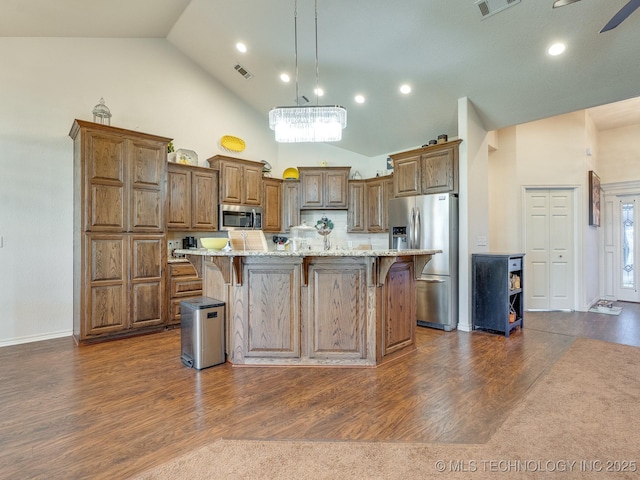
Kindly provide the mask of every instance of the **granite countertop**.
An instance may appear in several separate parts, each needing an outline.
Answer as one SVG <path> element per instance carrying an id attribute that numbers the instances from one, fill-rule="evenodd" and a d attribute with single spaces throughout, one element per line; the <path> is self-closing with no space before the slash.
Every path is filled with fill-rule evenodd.
<path id="1" fill-rule="evenodd" d="M 224 251 L 199 248 L 197 249 L 178 249 L 174 252 L 180 254 L 206 256 L 259 256 L 282 257 L 385 257 L 389 257 L 411 255 L 429 255 L 442 253 L 442 250 L 432 249 L 414 249 L 396 250 L 392 249 L 378 250 L 327 250 L 281 251 L 246 251 L 236 250 Z"/>

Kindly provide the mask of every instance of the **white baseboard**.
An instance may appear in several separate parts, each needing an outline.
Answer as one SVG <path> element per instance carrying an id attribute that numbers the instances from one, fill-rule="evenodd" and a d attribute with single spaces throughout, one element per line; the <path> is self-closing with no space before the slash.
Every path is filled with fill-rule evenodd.
<path id="1" fill-rule="evenodd" d="M 48 334 L 28 336 L 5 340 L 0 341 L 0 347 L 2 347 L 21 344 L 34 342 L 52 339 L 65 337 L 72 336 L 72 330 L 67 330 L 59 332 L 53 332 Z"/>

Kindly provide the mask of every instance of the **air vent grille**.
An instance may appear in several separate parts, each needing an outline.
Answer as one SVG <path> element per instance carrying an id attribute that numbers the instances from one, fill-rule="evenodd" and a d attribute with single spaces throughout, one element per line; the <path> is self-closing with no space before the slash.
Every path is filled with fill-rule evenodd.
<path id="1" fill-rule="evenodd" d="M 475 3 L 479 8 L 483 18 L 493 15 L 499 12 L 520 2 L 522 0 L 477 0 Z"/>
<path id="2" fill-rule="evenodd" d="M 235 70 L 242 75 L 245 79 L 249 80 L 249 79 L 253 78 L 253 74 L 251 73 L 245 68 L 241 65 L 237 63 L 234 67 Z"/>

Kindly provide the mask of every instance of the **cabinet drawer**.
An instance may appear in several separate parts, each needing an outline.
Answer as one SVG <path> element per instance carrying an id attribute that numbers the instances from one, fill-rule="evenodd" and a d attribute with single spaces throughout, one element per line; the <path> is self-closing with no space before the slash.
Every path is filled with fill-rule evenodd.
<path id="1" fill-rule="evenodd" d="M 195 276 L 197 275 L 196 271 L 194 267 L 191 263 L 186 262 L 182 263 L 177 263 L 169 264 L 170 270 L 170 277 L 181 276 Z"/>
<path id="2" fill-rule="evenodd" d="M 192 292 L 195 296 L 184 297 L 180 298 L 172 299 L 170 303 L 169 320 L 171 324 L 179 323 L 181 319 L 181 307 L 180 303 L 184 300 L 188 300 L 192 298 L 196 298 L 202 296 L 202 292 Z"/>
<path id="3" fill-rule="evenodd" d="M 510 258 L 509 261 L 509 272 L 516 271 L 518 271 L 522 269 L 522 259 L 520 258 Z"/>
<path id="4" fill-rule="evenodd" d="M 171 278 L 171 298 L 176 297 L 193 296 L 194 292 L 202 290 L 202 280 L 196 277 L 189 277 L 185 278 Z"/>

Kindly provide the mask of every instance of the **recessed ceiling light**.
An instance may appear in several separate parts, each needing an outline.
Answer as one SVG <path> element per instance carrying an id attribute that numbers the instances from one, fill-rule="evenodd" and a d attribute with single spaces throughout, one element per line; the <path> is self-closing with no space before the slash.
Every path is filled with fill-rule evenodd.
<path id="1" fill-rule="evenodd" d="M 281 81 L 287 83 L 290 81 L 290 76 L 286 73 L 282 73 L 280 76 Z"/>
<path id="2" fill-rule="evenodd" d="M 318 88 L 314 89 L 314 94 L 319 97 L 322 97 L 324 94 L 324 92 L 322 88 Z"/>
<path id="3" fill-rule="evenodd" d="M 244 53 L 248 52 L 247 51 L 247 48 L 245 44 L 241 42 L 239 42 L 236 44 L 236 48 L 239 52 Z"/>
<path id="4" fill-rule="evenodd" d="M 555 43 L 549 47 L 548 52 L 549 55 L 556 56 L 561 54 L 565 51 L 566 47 L 565 44 L 561 43 Z"/>
<path id="5" fill-rule="evenodd" d="M 411 91 L 411 86 L 407 84 L 404 84 L 400 86 L 400 92 L 403 94 L 409 94 Z"/>
<path id="6" fill-rule="evenodd" d="M 355 100 L 356 102 L 361 104 L 365 102 L 365 97 L 362 95 L 359 94 L 355 96 Z"/>

